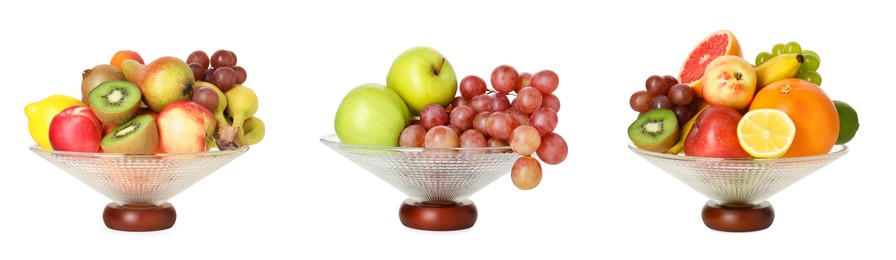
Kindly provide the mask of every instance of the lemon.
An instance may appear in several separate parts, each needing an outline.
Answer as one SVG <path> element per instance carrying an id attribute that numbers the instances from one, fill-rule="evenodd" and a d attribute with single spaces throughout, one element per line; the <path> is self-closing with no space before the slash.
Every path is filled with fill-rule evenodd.
<path id="1" fill-rule="evenodd" d="M 834 100 L 833 102 L 837 111 L 840 122 L 840 128 L 836 144 L 844 144 L 850 141 L 855 135 L 859 127 L 859 123 L 856 111 L 848 104 L 842 101 Z"/>
<path id="2" fill-rule="evenodd" d="M 82 102 L 75 98 L 63 95 L 52 95 L 40 101 L 26 105 L 24 110 L 28 120 L 28 129 L 32 137 L 39 146 L 47 150 L 52 150 L 49 140 L 49 127 L 52 120 L 55 116 L 63 110 L 71 106 L 76 105 L 87 106 Z"/>
<path id="3" fill-rule="evenodd" d="M 780 110 L 767 108 L 752 110 L 745 114 L 739 122 L 737 128 L 737 134 L 741 147 L 748 153 L 756 158 L 777 158 L 783 156 L 791 146 L 796 133 L 796 127 L 794 123 L 786 113 Z"/>

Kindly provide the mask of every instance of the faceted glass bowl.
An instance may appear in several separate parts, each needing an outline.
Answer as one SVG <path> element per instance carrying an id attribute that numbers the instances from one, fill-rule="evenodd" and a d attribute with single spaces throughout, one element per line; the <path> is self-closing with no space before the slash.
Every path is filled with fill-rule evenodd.
<path id="1" fill-rule="evenodd" d="M 731 159 L 696 157 L 653 152 L 640 149 L 630 144 L 628 147 L 635 153 L 674 177 L 721 205 L 756 205 L 766 200 L 773 195 L 812 173 L 848 153 L 848 148 L 843 145 L 835 145 L 829 153 L 824 155 L 790 158 L 764 159 Z"/>
<path id="2" fill-rule="evenodd" d="M 160 205 L 237 157 L 249 150 L 248 145 L 236 150 L 224 151 L 214 151 L 198 153 L 166 154 L 133 155 L 127 154 L 95 153 L 52 151 L 43 149 L 36 145 L 31 145 L 30 150 L 45 159 L 120 205 L 133 206 L 156 206 Z"/>
<path id="3" fill-rule="evenodd" d="M 510 171 L 513 164 L 520 156 L 514 153 L 510 147 L 474 148 L 416 148 L 369 146 L 341 143 L 336 135 L 328 135 L 320 138 L 321 142 L 337 152 L 388 183 L 414 200 L 421 203 L 444 202 L 459 203 Z"/>

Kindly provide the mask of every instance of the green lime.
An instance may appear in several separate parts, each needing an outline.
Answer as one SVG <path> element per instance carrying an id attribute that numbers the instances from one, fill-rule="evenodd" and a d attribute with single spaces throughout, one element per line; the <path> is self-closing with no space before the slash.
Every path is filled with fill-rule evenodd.
<path id="1" fill-rule="evenodd" d="M 836 144 L 844 144 L 850 141 L 854 136 L 859 127 L 859 123 L 856 111 L 852 107 L 846 103 L 838 100 L 833 100 L 834 104 L 838 113 L 840 124 L 840 129 Z"/>

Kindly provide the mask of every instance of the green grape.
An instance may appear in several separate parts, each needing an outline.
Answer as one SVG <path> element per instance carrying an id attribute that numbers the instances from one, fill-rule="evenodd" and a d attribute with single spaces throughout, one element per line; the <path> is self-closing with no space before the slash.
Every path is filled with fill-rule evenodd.
<path id="1" fill-rule="evenodd" d="M 784 47 L 785 49 L 785 44 L 781 43 L 778 43 L 773 46 L 771 54 L 773 55 L 771 56 L 776 56 L 783 53 Z"/>
<path id="2" fill-rule="evenodd" d="M 773 58 L 773 55 L 771 53 L 767 52 L 762 52 L 756 55 L 755 66 L 759 66 L 765 62 Z"/>
<path id="3" fill-rule="evenodd" d="M 820 65 L 820 59 L 818 55 L 814 52 L 810 50 L 803 50 L 802 53 L 804 60 L 799 69 L 801 71 L 817 71 Z"/>
<path id="4" fill-rule="evenodd" d="M 796 42 L 793 41 L 786 43 L 783 49 L 783 53 L 801 53 L 802 51 L 801 46 Z"/>
<path id="5" fill-rule="evenodd" d="M 803 79 L 811 82 L 818 86 L 821 86 L 822 80 L 822 79 L 819 73 L 815 71 L 799 71 L 795 78 L 798 78 Z"/>

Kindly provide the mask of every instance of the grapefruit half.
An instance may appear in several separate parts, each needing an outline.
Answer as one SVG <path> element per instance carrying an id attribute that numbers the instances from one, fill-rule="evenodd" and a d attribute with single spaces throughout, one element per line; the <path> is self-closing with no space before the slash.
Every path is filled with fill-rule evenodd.
<path id="1" fill-rule="evenodd" d="M 707 65 L 715 58 L 726 55 L 735 55 L 739 57 L 743 57 L 741 48 L 736 38 L 730 31 L 725 30 L 721 30 L 711 34 L 705 38 L 692 50 L 683 64 L 680 70 L 678 78 L 680 83 L 684 83 L 690 85 L 695 95 L 702 98 L 702 79 Z"/>

